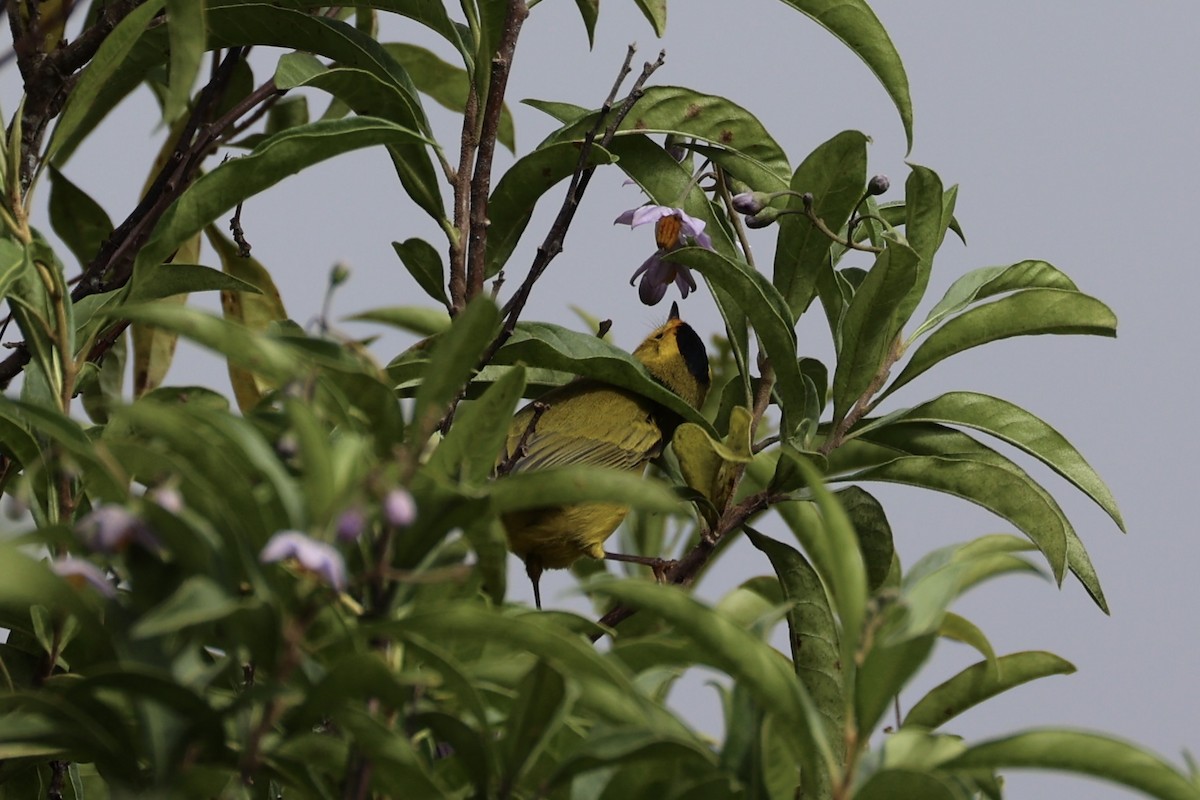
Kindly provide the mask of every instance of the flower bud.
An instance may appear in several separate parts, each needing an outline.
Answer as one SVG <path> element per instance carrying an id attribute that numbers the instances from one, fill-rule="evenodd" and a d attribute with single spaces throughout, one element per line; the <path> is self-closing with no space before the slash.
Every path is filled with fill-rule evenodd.
<path id="1" fill-rule="evenodd" d="M 869 181 L 867 187 L 867 194 L 873 196 L 883 195 L 890 187 L 890 179 L 885 175 L 879 174 L 872 177 Z"/>
<path id="2" fill-rule="evenodd" d="M 340 285 L 350 278 L 350 270 L 348 266 L 342 262 L 338 262 L 332 268 L 330 274 L 330 285 L 335 287 Z"/>
<path id="3" fill-rule="evenodd" d="M 771 207 L 767 207 L 752 216 L 747 216 L 744 221 L 747 227 L 753 229 L 765 228 L 775 223 L 783 210 Z"/>
<path id="4" fill-rule="evenodd" d="M 354 541 L 361 537 L 366 528 L 367 522 L 366 515 L 360 507 L 353 507 L 343 512 L 338 518 L 336 528 L 336 535 L 338 540 L 343 542 Z"/>
<path id="5" fill-rule="evenodd" d="M 388 492 L 383 499 L 383 511 L 384 517 L 388 524 L 394 527 L 406 527 L 412 524 L 416 517 L 416 508 L 414 500 L 409 492 L 399 487 Z"/>
<path id="6" fill-rule="evenodd" d="M 743 192 L 733 196 L 732 201 L 732 205 L 735 211 L 742 214 L 751 215 L 755 215 L 762 211 L 769 204 L 771 197 L 767 193 L 759 192 Z"/>

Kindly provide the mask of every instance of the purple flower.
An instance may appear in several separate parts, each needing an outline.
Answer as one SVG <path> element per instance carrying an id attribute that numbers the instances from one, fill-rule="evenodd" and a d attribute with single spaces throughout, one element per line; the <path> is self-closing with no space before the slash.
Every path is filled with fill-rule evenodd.
<path id="1" fill-rule="evenodd" d="M 669 285 L 673 282 L 680 291 L 683 298 L 698 287 L 687 266 L 670 261 L 666 258 L 671 252 L 684 247 L 696 245 L 713 250 L 712 238 L 704 232 L 705 222 L 689 215 L 680 208 L 655 205 L 647 205 L 622 213 L 613 224 L 628 224 L 633 228 L 653 222 L 658 250 L 635 271 L 631 279 L 631 286 L 640 276 L 639 297 L 645 305 L 653 305 L 662 300 Z"/>
<path id="2" fill-rule="evenodd" d="M 761 192 L 757 192 L 747 191 L 734 195 L 731 199 L 734 210 L 741 214 L 750 215 L 754 215 L 766 208 L 771 199 L 771 195 Z"/>
<path id="3" fill-rule="evenodd" d="M 67 556 L 52 560 L 49 564 L 51 570 L 61 577 L 74 588 L 79 589 L 90 586 L 106 598 L 115 598 L 117 593 L 115 586 L 108 580 L 104 572 L 90 562 L 79 560 Z"/>
<path id="4" fill-rule="evenodd" d="M 75 530 L 87 548 L 95 552 L 110 554 L 122 552 L 132 543 L 136 542 L 146 548 L 152 550 L 159 548 L 159 543 L 142 520 L 134 515 L 121 505 L 113 504 L 104 504 L 94 508 L 77 522 Z"/>
<path id="5" fill-rule="evenodd" d="M 184 503 L 182 495 L 176 487 L 168 485 L 161 485 L 146 492 L 146 498 L 172 514 L 177 515 L 181 514 L 184 508 Z"/>
<path id="6" fill-rule="evenodd" d="M 367 523 L 366 515 L 360 507 L 355 506 L 346 510 L 339 515 L 336 526 L 336 536 L 339 541 L 347 542 L 357 540 L 365 530 Z"/>
<path id="7" fill-rule="evenodd" d="M 388 524 L 394 527 L 406 527 L 412 524 L 416 517 L 416 508 L 414 499 L 408 491 L 400 488 L 396 488 L 388 492 L 383 499 L 383 513 Z"/>
<path id="8" fill-rule="evenodd" d="M 345 564 L 341 554 L 329 544 L 314 539 L 298 531 L 280 531 L 273 535 L 261 551 L 259 559 L 262 563 L 270 563 L 288 560 L 294 561 L 303 570 L 316 576 L 325 583 L 340 591 L 346 587 L 347 580 Z"/>

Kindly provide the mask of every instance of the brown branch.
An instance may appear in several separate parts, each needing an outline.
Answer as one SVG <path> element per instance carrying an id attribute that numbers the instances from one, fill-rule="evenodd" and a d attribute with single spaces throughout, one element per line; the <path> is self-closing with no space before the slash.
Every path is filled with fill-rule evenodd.
<path id="1" fill-rule="evenodd" d="M 280 92 L 271 80 L 266 82 L 215 121 L 201 127 L 201 123 L 216 105 L 228 84 L 241 51 L 234 47 L 226 56 L 212 81 L 202 89 L 194 109 L 183 129 L 175 150 L 167 160 L 141 201 L 104 244 L 98 254 L 87 266 L 71 294 L 72 301 L 77 302 L 88 296 L 121 288 L 129 280 L 136 255 L 165 211 L 187 188 L 198 172 L 200 165 L 224 133 L 249 111 Z M 0 389 L 4 389 L 29 361 L 30 356 L 24 344 L 19 344 L 9 357 L 0 363 Z"/>
<path id="2" fill-rule="evenodd" d="M 469 220 L 470 176 L 473 170 L 475 152 L 478 145 L 478 97 L 476 89 L 472 84 L 465 106 L 458 167 L 453 180 L 454 198 L 454 227 L 457 239 L 451 243 L 449 258 L 449 278 L 450 310 L 453 315 L 459 313 L 466 305 L 467 284 L 466 269 L 467 245 L 469 237 Z"/>
<path id="3" fill-rule="evenodd" d="M 496 54 L 492 60 L 488 93 L 483 111 L 481 131 L 474 172 L 470 188 L 470 223 L 468 251 L 466 299 L 469 300 L 483 293 L 486 267 L 485 263 L 488 221 L 488 205 L 493 162 L 498 130 L 502 115 L 507 84 L 520 31 L 529 13 L 525 0 L 509 0 L 503 31 Z"/>

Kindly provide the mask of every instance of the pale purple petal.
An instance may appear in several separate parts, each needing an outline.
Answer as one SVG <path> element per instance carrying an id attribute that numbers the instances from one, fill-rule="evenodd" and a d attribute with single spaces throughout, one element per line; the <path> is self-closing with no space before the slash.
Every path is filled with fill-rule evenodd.
<path id="1" fill-rule="evenodd" d="M 700 232 L 695 237 L 696 244 L 702 247 L 710 250 L 714 250 L 714 248 L 711 237 L 705 232 Z"/>
<path id="2" fill-rule="evenodd" d="M 622 224 L 631 225 L 632 223 L 634 214 L 637 209 L 631 209 L 621 213 L 615 220 L 613 224 Z"/>
<path id="3" fill-rule="evenodd" d="M 367 525 L 366 515 L 362 509 L 357 507 L 353 507 L 343 512 L 338 518 L 336 526 L 336 536 L 339 541 L 354 541 L 361 537 Z"/>
<path id="4" fill-rule="evenodd" d="M 654 268 L 661 260 L 661 251 L 656 251 L 639 267 L 631 277 L 630 284 L 632 286 L 639 276 Z"/>
<path id="5" fill-rule="evenodd" d="M 624 212 L 615 220 L 613 224 L 627 224 L 634 228 L 650 223 L 657 222 L 660 218 L 678 213 L 678 209 L 666 206 L 652 205 L 645 205 L 638 208 Z"/>
<path id="6" fill-rule="evenodd" d="M 262 563 L 271 563 L 291 559 L 295 561 L 305 570 L 318 576 L 326 583 L 339 591 L 345 588 L 347 580 L 344 561 L 340 553 L 329 544 L 316 540 L 298 531 L 282 531 L 272 536 L 261 552 L 259 558 Z"/>
<path id="7" fill-rule="evenodd" d="M 383 501 L 384 516 L 388 523 L 395 527 L 406 527 L 412 524 L 416 517 L 416 506 L 412 495 L 406 490 L 398 488 L 388 492 Z"/>
<path id="8" fill-rule="evenodd" d="M 147 492 L 146 497 L 150 500 L 169 512 L 176 515 L 181 514 L 184 508 L 184 503 L 182 495 L 178 489 L 173 486 L 159 486 Z"/>
<path id="9" fill-rule="evenodd" d="M 703 234 L 706 224 L 703 220 L 698 219 L 689 215 L 681 209 L 673 209 L 674 214 L 680 218 L 681 222 L 682 234 L 687 236 L 698 237 Z"/>
<path id="10" fill-rule="evenodd" d="M 77 589 L 86 586 L 90 586 L 108 599 L 116 597 L 117 591 L 115 587 L 107 578 L 104 572 L 89 562 L 72 558 L 68 556 L 51 561 L 49 565 L 51 570 Z"/>

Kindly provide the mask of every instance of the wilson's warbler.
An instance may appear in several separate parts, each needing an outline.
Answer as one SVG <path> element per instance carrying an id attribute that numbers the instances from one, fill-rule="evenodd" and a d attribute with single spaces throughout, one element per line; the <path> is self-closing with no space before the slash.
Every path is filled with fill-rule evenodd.
<path id="1" fill-rule="evenodd" d="M 580 379 L 551 391 L 518 412 L 512 420 L 500 462 L 509 473 L 578 464 L 595 465 L 641 473 L 647 462 L 662 452 L 680 421 L 677 416 L 638 394 L 591 380 Z M 566 568 L 582 556 L 644 562 L 652 560 L 605 552 L 603 545 L 629 512 L 626 506 L 608 503 L 590 503 L 513 512 L 502 517 L 511 550 L 523 560 L 533 586 L 536 605 L 541 608 L 539 582 L 542 569 Z M 672 306 L 670 319 L 637 347 L 633 354 L 656 380 L 697 409 L 703 402 L 711 383 L 709 362 L 702 340 L 689 325 L 679 319 L 677 304 Z"/>

